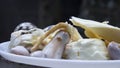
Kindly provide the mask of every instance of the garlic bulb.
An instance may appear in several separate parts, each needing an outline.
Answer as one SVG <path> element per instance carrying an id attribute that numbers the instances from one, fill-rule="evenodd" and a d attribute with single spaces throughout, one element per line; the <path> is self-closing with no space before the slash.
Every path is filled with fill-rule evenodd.
<path id="1" fill-rule="evenodd" d="M 110 42 L 108 46 L 108 48 L 109 56 L 112 58 L 110 59 L 116 60 L 120 60 L 120 44 L 115 42 Z"/>
<path id="2" fill-rule="evenodd" d="M 41 51 L 36 51 L 32 53 L 31 52 L 30 56 L 35 57 L 45 58 L 45 54 Z"/>
<path id="3" fill-rule="evenodd" d="M 61 31 L 58 33 L 57 34 L 47 46 L 46 44 L 46 46 L 43 50 L 43 52 L 46 56 L 46 58 L 50 58 L 59 59 L 61 58 L 66 44 L 69 42 L 70 38 L 69 34 L 67 32 Z"/>
<path id="4" fill-rule="evenodd" d="M 16 54 L 16 55 L 20 55 L 29 56 L 29 51 L 23 46 L 16 46 L 12 48 L 11 48 L 10 52 Z"/>

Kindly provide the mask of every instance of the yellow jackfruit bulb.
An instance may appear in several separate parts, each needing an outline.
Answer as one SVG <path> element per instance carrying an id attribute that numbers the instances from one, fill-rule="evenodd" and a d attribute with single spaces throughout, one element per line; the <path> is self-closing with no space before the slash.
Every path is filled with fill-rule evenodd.
<path id="1" fill-rule="evenodd" d="M 82 19 L 75 17 L 73 17 L 69 20 L 74 24 L 72 25 L 78 26 L 84 29 L 85 29 L 85 35 L 90 38 L 97 38 L 106 40 L 110 42 L 111 41 L 119 42 L 120 44 L 120 28 L 110 25 L 106 23 L 103 23 L 95 21 L 90 20 Z"/>

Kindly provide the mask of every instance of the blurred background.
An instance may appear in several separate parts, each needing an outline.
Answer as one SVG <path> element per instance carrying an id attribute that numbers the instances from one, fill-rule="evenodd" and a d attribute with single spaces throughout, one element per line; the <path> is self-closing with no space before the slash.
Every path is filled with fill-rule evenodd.
<path id="1" fill-rule="evenodd" d="M 61 21 L 68 21 L 68 19 L 72 16 L 74 16 L 86 19 L 91 19 L 96 21 L 100 21 L 100 22 L 108 20 L 110 23 L 112 25 L 120 27 L 120 0 L 0 0 L 0 42 L 3 42 L 9 40 L 11 32 L 13 32 L 14 28 L 19 24 L 23 22 L 30 22 L 36 25 L 41 28 L 43 28 L 49 25 L 55 24 Z"/>

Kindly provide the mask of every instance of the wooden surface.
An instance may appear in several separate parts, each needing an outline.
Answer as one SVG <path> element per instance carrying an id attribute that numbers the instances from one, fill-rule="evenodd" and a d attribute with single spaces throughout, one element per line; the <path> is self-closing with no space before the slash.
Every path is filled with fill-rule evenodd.
<path id="1" fill-rule="evenodd" d="M 17 63 L 11 62 L 7 60 L 6 60 L 0 56 L 0 68 L 44 68 L 46 67 L 41 67 L 28 65 Z"/>

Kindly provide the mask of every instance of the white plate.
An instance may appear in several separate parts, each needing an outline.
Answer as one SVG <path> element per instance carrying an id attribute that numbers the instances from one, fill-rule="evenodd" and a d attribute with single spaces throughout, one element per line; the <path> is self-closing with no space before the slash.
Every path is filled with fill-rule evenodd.
<path id="1" fill-rule="evenodd" d="M 40 58 L 33 57 L 23 56 L 12 54 L 7 52 L 7 47 L 8 49 L 9 42 L 3 42 L 5 43 L 1 43 L 0 46 L 0 55 L 6 59 L 10 61 L 20 63 L 32 65 L 37 66 L 41 66 L 55 68 L 120 68 L 120 60 L 105 60 L 107 61 L 103 60 L 69 60 L 55 59 Z"/>

